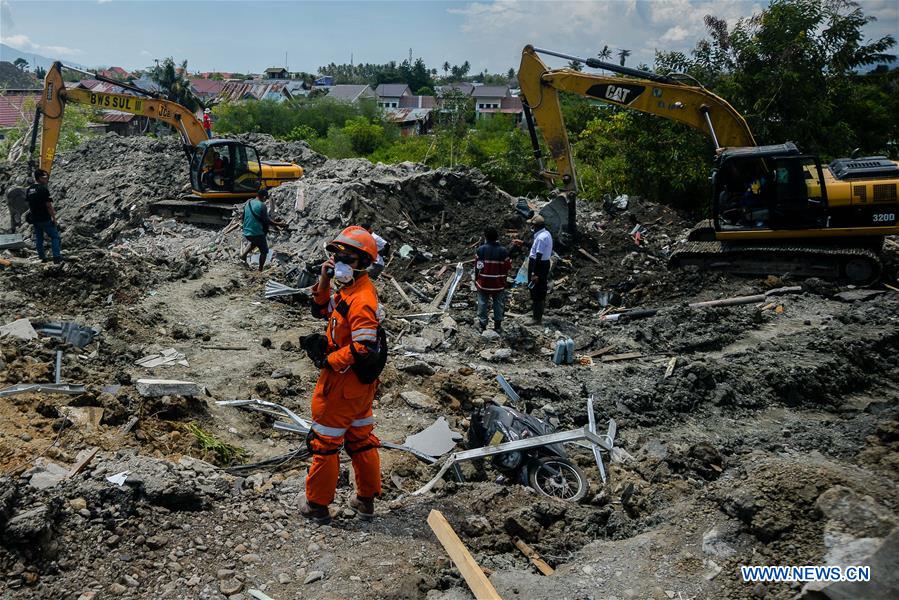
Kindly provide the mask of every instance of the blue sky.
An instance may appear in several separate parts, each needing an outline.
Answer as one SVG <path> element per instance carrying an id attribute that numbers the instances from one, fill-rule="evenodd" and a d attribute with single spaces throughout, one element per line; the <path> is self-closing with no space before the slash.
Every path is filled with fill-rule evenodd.
<path id="1" fill-rule="evenodd" d="M 412 54 L 424 58 L 429 67 L 440 68 L 444 61 L 460 63 L 468 59 L 474 71 L 504 72 L 517 64 L 521 49 L 526 43 L 578 55 L 594 54 L 606 43 L 614 50 L 625 48 L 633 52 L 627 64 L 651 63 L 654 49 L 687 51 L 704 35 L 703 16 L 710 13 L 733 22 L 761 9 L 768 0 L 669 0 L 543 1 L 496 0 L 484 2 L 368 1 L 293 2 L 243 1 L 180 1 L 76 0 L 70 1 L 0 0 L 0 41 L 17 49 L 92 66 L 116 65 L 131 69 L 153 65 L 153 60 L 171 56 L 178 61 L 188 59 L 190 70 L 259 72 L 270 66 L 283 66 L 286 56 L 291 71 L 313 71 L 330 62 L 373 62 L 400 61 Z M 880 19 L 865 31 L 870 39 L 899 32 L 899 3 L 895 0 L 861 0 L 865 12 Z"/>

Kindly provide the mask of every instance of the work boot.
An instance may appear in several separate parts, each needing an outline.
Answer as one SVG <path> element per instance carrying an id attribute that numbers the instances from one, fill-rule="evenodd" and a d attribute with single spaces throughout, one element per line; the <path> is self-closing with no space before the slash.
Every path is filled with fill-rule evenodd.
<path id="1" fill-rule="evenodd" d="M 358 517 L 362 520 L 369 521 L 374 518 L 374 499 L 361 497 L 355 495 L 348 502 L 349 507 L 355 511 Z"/>
<path id="2" fill-rule="evenodd" d="M 331 519 L 329 511 L 327 506 L 311 502 L 305 496 L 301 498 L 299 505 L 299 511 L 301 515 L 321 525 L 326 525 L 330 523 Z"/>
<path id="3" fill-rule="evenodd" d="M 498 334 L 502 335 L 503 331 L 501 323 L 494 323 L 494 331 Z"/>

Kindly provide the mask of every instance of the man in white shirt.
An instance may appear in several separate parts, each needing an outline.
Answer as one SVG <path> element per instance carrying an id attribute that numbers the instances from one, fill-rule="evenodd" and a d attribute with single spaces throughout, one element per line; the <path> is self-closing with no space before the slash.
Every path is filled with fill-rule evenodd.
<path id="1" fill-rule="evenodd" d="M 553 251 L 553 242 L 551 233 L 545 227 L 544 218 L 538 214 L 530 220 L 534 234 L 532 245 L 529 253 L 528 270 L 528 286 L 533 304 L 532 303 L 533 324 L 538 325 L 542 324 L 550 267 L 550 261 Z"/>
<path id="2" fill-rule="evenodd" d="M 371 234 L 376 243 L 378 252 L 377 260 L 370 265 L 368 269 L 369 276 L 372 280 L 376 280 L 385 267 L 384 257 L 389 255 L 390 251 L 390 244 L 383 238 L 372 231 L 372 225 L 370 222 L 362 223 L 362 227 Z"/>

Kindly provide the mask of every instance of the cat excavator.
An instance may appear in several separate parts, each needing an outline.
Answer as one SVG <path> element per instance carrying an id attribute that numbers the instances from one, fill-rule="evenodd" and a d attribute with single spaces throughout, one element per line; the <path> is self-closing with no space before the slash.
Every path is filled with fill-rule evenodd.
<path id="1" fill-rule="evenodd" d="M 66 88 L 62 75 L 62 68 L 71 69 L 56 61 L 46 73 L 42 95 L 36 110 L 31 140 L 29 171 L 35 166 L 33 159 L 39 128 L 41 132 L 38 166 L 48 172 L 52 171 L 66 104 L 72 103 L 133 114 L 168 124 L 179 133 L 189 166 L 190 192 L 177 199 L 161 199 L 151 205 L 152 212 L 193 222 L 219 225 L 230 221 L 234 207 L 255 195 L 260 188 L 271 188 L 303 177 L 303 168 L 294 163 L 260 160 L 258 152 L 253 146 L 234 139 L 209 139 L 201 123 L 189 109 L 177 103 L 162 98 L 160 94 L 90 73 L 85 73 L 98 80 L 113 84 L 133 94 L 98 92 L 80 88 Z"/>
<path id="2" fill-rule="evenodd" d="M 711 179 L 713 192 L 711 216 L 691 229 L 686 242 L 669 255 L 670 268 L 693 265 L 705 270 L 718 270 L 749 275 L 779 273 L 842 280 L 858 284 L 874 282 L 880 275 L 884 236 L 899 234 L 899 164 L 882 156 L 839 158 L 823 167 L 818 157 L 802 153 L 795 144 L 757 145 L 744 118 L 730 104 L 687 76 L 663 75 L 529 46 L 523 49 L 518 77 L 525 119 L 542 179 L 559 192 L 545 210 L 567 239 L 577 243 L 576 213 L 577 175 L 559 101 L 560 91 L 677 121 L 708 135 L 716 151 Z M 610 76 L 580 72 L 569 68 L 549 69 L 538 54 L 559 57 L 618 74 Z M 538 128 L 557 170 L 546 170 L 537 133 Z"/>

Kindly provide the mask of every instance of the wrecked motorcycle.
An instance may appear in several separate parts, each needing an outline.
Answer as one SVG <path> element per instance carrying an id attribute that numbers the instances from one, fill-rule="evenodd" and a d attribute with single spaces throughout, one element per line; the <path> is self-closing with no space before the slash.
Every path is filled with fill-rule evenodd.
<path id="1" fill-rule="evenodd" d="M 491 460 L 494 467 L 508 479 L 530 487 L 547 496 L 577 502 L 586 496 L 589 486 L 585 473 L 569 459 L 562 443 L 555 443 L 518 451 L 513 451 L 493 456 Z M 555 433 L 555 428 L 541 419 L 510 407 L 490 404 L 473 412 L 466 442 L 467 448 L 471 449 Z"/>

